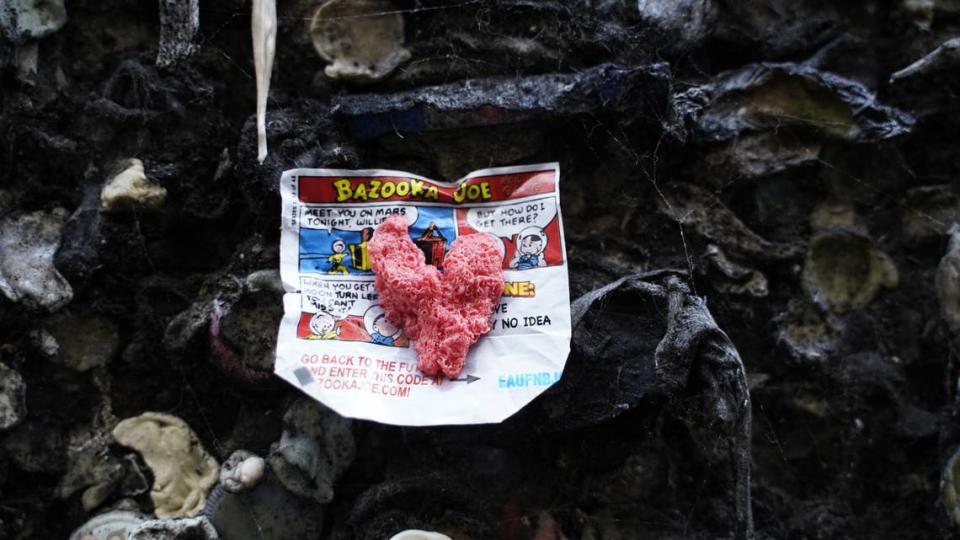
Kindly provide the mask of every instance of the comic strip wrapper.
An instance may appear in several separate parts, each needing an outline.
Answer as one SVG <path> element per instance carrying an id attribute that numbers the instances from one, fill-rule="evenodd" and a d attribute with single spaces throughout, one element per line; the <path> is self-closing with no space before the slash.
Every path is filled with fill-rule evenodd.
<path id="1" fill-rule="evenodd" d="M 571 332 L 567 263 L 559 201 L 559 166 L 555 163 L 477 171 L 454 183 L 434 181 L 405 172 L 382 170 L 299 169 L 286 171 L 281 178 L 282 208 L 281 271 L 284 288 L 284 315 L 279 331 L 275 368 L 276 374 L 342 415 L 398 425 L 436 425 L 502 422 L 560 379 L 569 351 Z M 471 234 L 491 234 L 503 248 L 504 293 L 492 316 L 492 329 L 470 348 L 463 373 L 455 379 L 425 377 L 417 368 L 417 358 L 409 339 L 385 317 L 379 304 L 367 248 L 377 226 L 397 213 L 407 220 L 412 241 L 423 251 L 426 262 L 442 270 L 445 256 L 458 237 Z"/>

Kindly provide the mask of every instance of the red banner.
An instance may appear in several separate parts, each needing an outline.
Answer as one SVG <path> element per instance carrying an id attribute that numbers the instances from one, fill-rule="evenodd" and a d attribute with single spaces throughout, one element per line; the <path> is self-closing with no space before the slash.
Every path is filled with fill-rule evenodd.
<path id="1" fill-rule="evenodd" d="M 548 170 L 506 175 L 471 178 L 455 186 L 447 185 L 428 180 L 398 177 L 362 177 L 302 176 L 298 177 L 298 194 L 300 202 L 317 204 L 332 203 L 367 203 L 381 201 L 435 202 L 449 204 L 481 203 L 491 201 L 500 201 L 540 194 L 551 193 L 555 190 L 554 171 Z"/>

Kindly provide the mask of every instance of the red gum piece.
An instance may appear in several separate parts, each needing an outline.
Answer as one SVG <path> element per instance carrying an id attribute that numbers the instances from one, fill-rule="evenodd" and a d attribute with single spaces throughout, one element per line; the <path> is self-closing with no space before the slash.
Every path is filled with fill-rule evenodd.
<path id="1" fill-rule="evenodd" d="M 390 321 L 400 325 L 414 342 L 413 346 L 418 355 L 418 368 L 427 375 L 443 374 L 450 378 L 457 378 L 462 371 L 469 347 L 491 328 L 490 316 L 503 291 L 502 258 L 495 239 L 485 234 L 462 235 L 454 242 L 444 261 L 445 269 L 442 275 L 433 267 L 426 265 L 423 254 L 408 237 L 406 220 L 397 216 L 386 221 L 376 230 L 369 249 L 381 305 Z"/>
<path id="2" fill-rule="evenodd" d="M 375 286 L 379 294 L 381 306 L 390 322 L 404 329 L 405 334 L 411 339 L 418 339 L 420 331 L 419 315 L 425 312 L 433 294 L 440 288 L 440 274 L 435 267 L 426 265 L 424 254 L 410 239 L 407 232 L 408 226 L 402 216 L 393 216 L 378 227 L 368 247 L 372 268 L 375 273 Z"/>
<path id="3" fill-rule="evenodd" d="M 494 239 L 484 233 L 458 237 L 443 262 L 445 266 L 440 297 L 431 307 L 429 324 L 422 324 L 421 338 L 413 345 L 418 354 L 420 369 L 427 374 L 435 374 L 441 371 L 450 378 L 457 378 L 463 369 L 468 348 L 482 335 L 490 330 L 492 312 L 503 291 L 502 259 Z"/>

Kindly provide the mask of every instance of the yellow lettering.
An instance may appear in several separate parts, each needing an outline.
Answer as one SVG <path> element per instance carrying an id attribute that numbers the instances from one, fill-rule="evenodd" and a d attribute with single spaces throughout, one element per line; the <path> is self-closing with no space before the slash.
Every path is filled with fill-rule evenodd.
<path id="1" fill-rule="evenodd" d="M 342 202 L 348 199 L 352 196 L 352 191 L 350 187 L 350 180 L 346 179 L 334 181 L 334 185 L 337 190 L 337 201 Z"/>
<path id="2" fill-rule="evenodd" d="M 505 282 L 503 294 L 504 297 L 535 297 L 535 283 L 528 281 L 523 281 L 521 282 Z"/>
<path id="3" fill-rule="evenodd" d="M 382 187 L 381 194 L 382 198 L 389 198 L 395 193 L 396 189 L 396 184 L 389 182 L 385 182 Z"/>
<path id="4" fill-rule="evenodd" d="M 490 187 L 488 182 L 483 182 L 476 184 L 461 184 L 453 194 L 454 201 L 460 203 L 466 200 L 474 201 L 481 199 L 488 199 L 492 198 Z"/>
<path id="5" fill-rule="evenodd" d="M 410 196 L 415 197 L 423 193 L 424 189 L 424 183 L 425 182 L 411 179 L 411 185 Z"/>
<path id="6" fill-rule="evenodd" d="M 454 200 L 458 203 L 463 202 L 466 193 L 465 184 L 462 184 L 454 191 L 453 196 Z"/>
<path id="7" fill-rule="evenodd" d="M 423 181 L 411 179 L 408 181 L 402 180 L 395 182 L 369 179 L 367 183 L 360 183 L 353 187 L 349 179 L 343 179 L 332 182 L 337 192 L 337 202 L 343 202 L 348 200 L 365 201 L 372 199 L 386 199 L 395 195 L 403 197 L 408 196 L 439 200 L 439 191 L 437 187 L 428 185 Z M 489 198 L 489 188 L 485 186 L 462 186 L 454 192 L 454 198 L 458 203 L 468 198 L 472 200 L 482 197 Z"/>

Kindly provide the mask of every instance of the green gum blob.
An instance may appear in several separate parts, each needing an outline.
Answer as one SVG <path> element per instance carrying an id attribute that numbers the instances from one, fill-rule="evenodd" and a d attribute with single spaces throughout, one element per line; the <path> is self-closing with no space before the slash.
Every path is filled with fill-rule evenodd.
<path id="1" fill-rule="evenodd" d="M 822 88 L 801 77 L 779 75 L 772 78 L 767 82 L 756 88 L 749 90 L 746 99 L 751 115 L 766 123 L 773 121 L 795 124 L 805 124 L 836 137 L 850 139 L 856 136 L 857 128 L 853 120 L 852 113 L 847 104 L 829 90 Z"/>
<path id="2" fill-rule="evenodd" d="M 803 273 L 803 285 L 807 292 L 816 299 L 822 298 L 832 312 L 841 313 L 866 306 L 873 300 L 881 288 L 894 288 L 898 282 L 897 269 L 887 255 L 877 250 L 869 238 L 850 231 L 836 230 L 818 234 L 810 242 Z"/>

